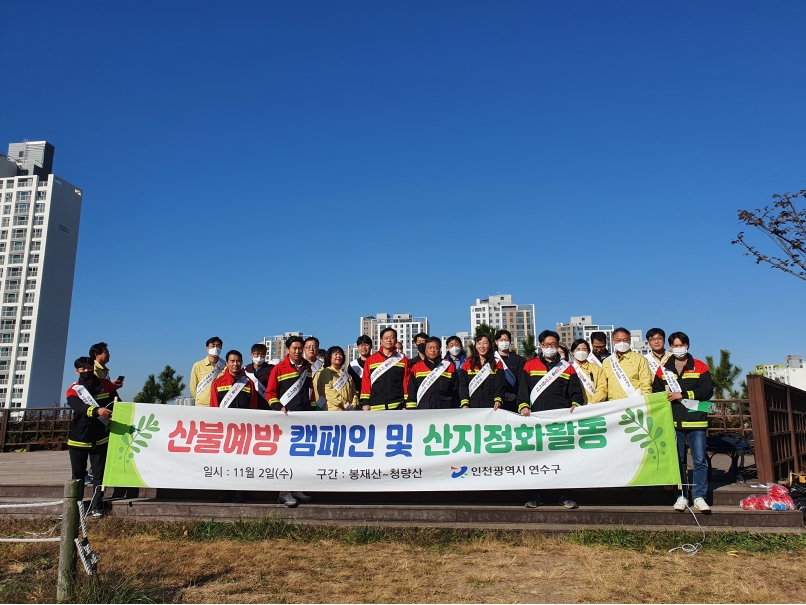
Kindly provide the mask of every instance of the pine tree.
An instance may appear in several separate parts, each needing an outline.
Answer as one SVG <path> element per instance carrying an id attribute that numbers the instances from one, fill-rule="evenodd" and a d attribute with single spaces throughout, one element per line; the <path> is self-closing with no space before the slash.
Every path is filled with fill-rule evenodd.
<path id="1" fill-rule="evenodd" d="M 155 380 L 154 374 L 149 375 L 140 393 L 135 396 L 134 402 L 143 403 L 151 403 L 166 404 L 168 401 L 177 397 L 182 393 L 186 385 L 182 382 L 183 376 L 177 376 L 176 371 L 167 364 L 165 368 Z"/>
<path id="2" fill-rule="evenodd" d="M 706 356 L 706 363 L 709 367 L 714 388 L 714 399 L 738 398 L 739 393 L 734 387 L 734 381 L 742 374 L 742 368 L 738 366 L 733 365 L 730 360 L 730 352 L 727 350 L 720 350 L 720 358 L 719 365 L 715 364 L 712 356 Z"/>

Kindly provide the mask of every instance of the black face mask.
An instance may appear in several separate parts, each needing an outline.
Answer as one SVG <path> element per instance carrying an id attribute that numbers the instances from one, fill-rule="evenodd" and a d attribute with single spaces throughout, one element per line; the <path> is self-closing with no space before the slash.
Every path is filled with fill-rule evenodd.
<path id="1" fill-rule="evenodd" d="M 90 381 L 92 376 L 93 376 L 93 372 L 91 371 L 87 371 L 89 372 L 80 372 L 79 375 L 80 380 L 84 382 L 88 382 Z"/>
<path id="2" fill-rule="evenodd" d="M 419 353 L 424 354 L 425 352 L 426 347 L 425 343 L 421 343 L 417 345 L 416 346 L 416 347 Z"/>

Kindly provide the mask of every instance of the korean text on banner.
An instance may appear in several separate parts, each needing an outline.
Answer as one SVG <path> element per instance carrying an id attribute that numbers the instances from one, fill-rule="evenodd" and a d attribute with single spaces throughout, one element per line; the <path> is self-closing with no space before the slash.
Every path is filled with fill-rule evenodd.
<path id="1" fill-rule="evenodd" d="M 368 491 L 484 490 L 578 488 L 678 484 L 680 479 L 671 409 L 664 392 L 564 410 L 535 413 L 528 417 L 493 409 L 392 411 L 381 414 L 356 412 L 336 414 L 303 411 L 286 415 L 270 411 L 117 403 L 113 414 L 104 483 L 111 486 L 229 490 Z"/>

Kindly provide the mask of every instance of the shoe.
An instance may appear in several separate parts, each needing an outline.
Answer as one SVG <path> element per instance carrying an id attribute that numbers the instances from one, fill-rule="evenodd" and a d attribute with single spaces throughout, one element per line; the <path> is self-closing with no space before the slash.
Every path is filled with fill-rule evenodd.
<path id="1" fill-rule="evenodd" d="M 99 509 L 98 508 L 92 510 L 88 513 L 95 519 L 99 519 L 103 517 L 103 512 Z"/>
<path id="2" fill-rule="evenodd" d="M 227 492 L 223 491 L 219 491 L 218 494 L 216 501 L 219 503 L 222 503 L 226 502 L 227 498 Z"/>
<path id="3" fill-rule="evenodd" d="M 278 501 L 279 504 L 284 504 L 288 507 L 295 507 L 298 505 L 298 501 L 294 497 L 294 496 L 290 494 L 280 495 Z"/>
<path id="4" fill-rule="evenodd" d="M 313 498 L 302 492 L 291 492 L 292 497 L 299 502 L 304 503 L 310 502 Z"/>
<path id="5" fill-rule="evenodd" d="M 568 509 L 574 509 L 578 508 L 578 504 L 573 500 L 563 495 L 560 500 L 559 504 Z"/>
<path id="6" fill-rule="evenodd" d="M 706 502 L 705 499 L 700 497 L 694 499 L 694 507 L 703 512 L 710 512 L 711 508 Z"/>
<path id="7" fill-rule="evenodd" d="M 673 507 L 675 511 L 685 511 L 688 506 L 688 500 L 684 496 L 680 496 L 675 503 Z"/>
<path id="8" fill-rule="evenodd" d="M 243 492 L 241 491 L 234 491 L 232 494 L 232 501 L 238 503 L 240 503 L 244 501 Z"/>
<path id="9" fill-rule="evenodd" d="M 540 494 L 536 494 L 534 499 L 530 500 L 525 503 L 525 507 L 530 508 L 537 508 L 542 504 L 542 500 L 539 495 Z"/>

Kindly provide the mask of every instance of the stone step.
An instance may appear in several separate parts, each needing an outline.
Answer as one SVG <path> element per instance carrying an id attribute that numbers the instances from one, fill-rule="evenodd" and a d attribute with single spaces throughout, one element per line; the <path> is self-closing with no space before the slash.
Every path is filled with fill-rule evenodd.
<path id="1" fill-rule="evenodd" d="M 533 497 L 533 492 L 524 490 L 514 491 L 445 492 L 311 492 L 319 502 L 354 502 L 360 504 L 408 503 L 413 504 L 421 503 L 451 505 L 465 504 L 494 505 L 520 505 Z M 569 494 L 581 505 L 610 505 L 614 506 L 671 505 L 675 501 L 674 490 L 670 487 L 654 486 L 639 488 L 606 488 L 569 490 Z M 195 490 L 136 488 L 107 488 L 107 497 L 125 498 L 142 497 L 166 500 L 214 500 L 217 494 L 215 490 Z M 738 506 L 741 499 L 750 495 L 762 495 L 766 491 L 762 488 L 752 488 L 749 483 L 713 484 L 706 501 L 715 505 Z M 0 485 L 0 498 L 61 498 L 64 487 L 60 485 Z M 245 499 L 263 501 L 276 498 L 276 492 L 253 491 L 244 493 Z M 550 490 L 541 492 L 545 502 L 553 502 L 559 494 Z M 87 485 L 84 492 L 86 497 L 92 497 L 92 487 Z"/>
<path id="2" fill-rule="evenodd" d="M 577 509 L 566 509 L 560 506 L 542 506 L 536 509 L 528 509 L 522 506 L 502 506 L 460 505 L 316 503 L 290 508 L 269 501 L 219 504 L 207 501 L 173 501 L 139 498 L 112 501 L 112 515 L 133 518 L 173 519 L 230 519 L 268 516 L 305 523 L 392 525 L 402 524 L 488 528 L 516 525 L 539 529 L 545 524 L 563 526 L 568 528 L 622 526 L 626 528 L 667 527 L 678 529 L 697 529 L 692 513 L 673 511 L 670 506 L 581 506 Z M 695 511 L 696 518 L 703 527 L 756 531 L 763 528 L 784 531 L 804 531 L 803 514 L 799 511 L 746 511 L 737 507 L 716 505 L 709 515 Z"/>

